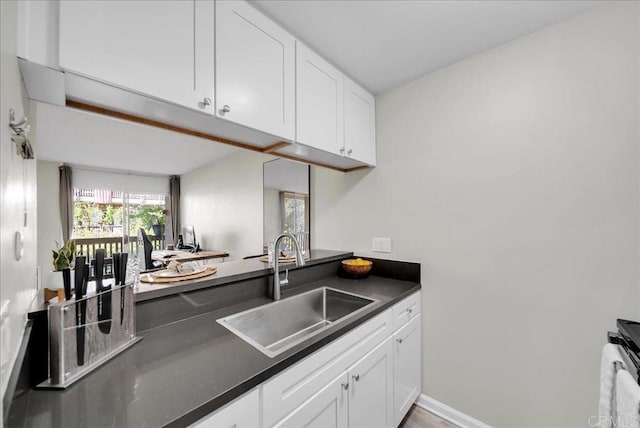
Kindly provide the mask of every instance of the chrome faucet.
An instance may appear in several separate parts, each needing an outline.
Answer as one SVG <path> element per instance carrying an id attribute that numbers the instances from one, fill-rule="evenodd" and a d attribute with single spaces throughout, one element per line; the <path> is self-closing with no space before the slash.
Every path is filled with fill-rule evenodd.
<path id="1" fill-rule="evenodd" d="M 273 289 L 273 298 L 275 302 L 281 299 L 281 287 L 288 285 L 288 269 L 285 270 L 285 279 L 281 280 L 279 273 L 279 264 L 280 244 L 283 238 L 290 238 L 294 245 L 296 256 L 296 266 L 304 266 L 305 262 L 297 240 L 291 233 L 282 233 L 276 239 L 274 245 L 274 266 Z"/>

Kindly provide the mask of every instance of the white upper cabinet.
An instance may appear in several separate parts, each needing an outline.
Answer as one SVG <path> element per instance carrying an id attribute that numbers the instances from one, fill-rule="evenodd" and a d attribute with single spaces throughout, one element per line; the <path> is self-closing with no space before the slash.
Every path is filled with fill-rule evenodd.
<path id="1" fill-rule="evenodd" d="M 344 131 L 343 74 L 330 64 L 301 43 L 296 41 L 296 142 L 339 155 L 344 154 Z"/>
<path id="2" fill-rule="evenodd" d="M 369 93 L 350 79 L 345 76 L 344 83 L 344 141 L 345 155 L 356 160 L 375 166 L 376 162 L 375 117 L 375 98 Z"/>
<path id="3" fill-rule="evenodd" d="M 215 9 L 213 1 L 64 1 L 60 1 L 60 66 L 68 71 L 184 106 L 213 114 L 214 88 L 214 37 Z"/>
<path id="4" fill-rule="evenodd" d="M 295 66 L 295 39 L 288 33 L 244 1 L 217 1 L 216 6 L 216 86 L 217 92 L 216 113 L 219 117 L 290 140 L 294 140 Z"/>

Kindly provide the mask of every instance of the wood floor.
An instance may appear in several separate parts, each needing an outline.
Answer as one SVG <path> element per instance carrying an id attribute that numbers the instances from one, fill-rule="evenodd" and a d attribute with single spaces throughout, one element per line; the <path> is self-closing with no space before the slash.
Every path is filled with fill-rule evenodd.
<path id="1" fill-rule="evenodd" d="M 427 411 L 419 406 L 414 405 L 400 425 L 399 428 L 458 428 L 458 426 Z"/>

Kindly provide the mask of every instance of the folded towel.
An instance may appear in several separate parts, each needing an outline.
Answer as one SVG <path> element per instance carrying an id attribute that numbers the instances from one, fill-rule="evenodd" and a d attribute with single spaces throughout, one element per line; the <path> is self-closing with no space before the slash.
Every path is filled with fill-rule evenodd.
<path id="1" fill-rule="evenodd" d="M 600 379 L 600 392 L 599 413 L 600 421 L 613 421 L 615 410 L 615 395 L 616 363 L 626 370 L 626 366 L 619 350 L 618 345 L 608 343 L 603 347 L 601 360 Z M 604 425 L 610 427 L 610 423 Z"/>
<path id="2" fill-rule="evenodd" d="M 615 381 L 615 392 L 616 410 L 617 416 L 615 420 L 618 428 L 636 428 L 640 426 L 640 386 L 634 377 L 626 370 L 618 370 Z"/>

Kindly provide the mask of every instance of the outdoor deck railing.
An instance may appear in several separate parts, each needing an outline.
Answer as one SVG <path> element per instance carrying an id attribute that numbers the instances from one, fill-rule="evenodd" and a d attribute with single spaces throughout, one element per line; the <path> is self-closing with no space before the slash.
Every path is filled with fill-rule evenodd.
<path id="1" fill-rule="evenodd" d="M 76 250 L 76 254 L 86 256 L 90 261 L 95 257 L 96 249 L 104 249 L 106 258 L 110 258 L 113 253 L 118 253 L 123 252 L 123 237 L 101 237 L 99 238 L 75 238 Z M 137 254 L 138 241 L 136 236 L 129 236 L 124 238 L 127 243 L 125 246 L 125 252 L 132 254 Z M 154 250 L 159 250 L 164 248 L 164 236 L 149 235 Z"/>

